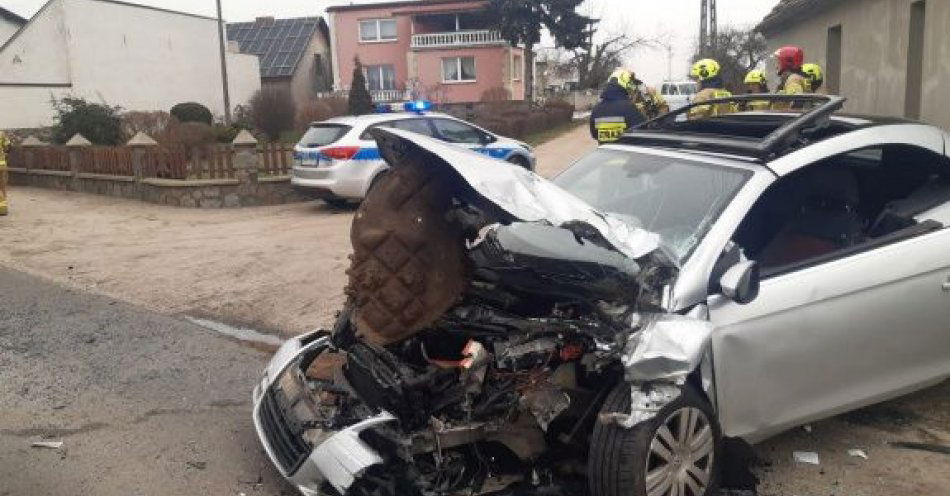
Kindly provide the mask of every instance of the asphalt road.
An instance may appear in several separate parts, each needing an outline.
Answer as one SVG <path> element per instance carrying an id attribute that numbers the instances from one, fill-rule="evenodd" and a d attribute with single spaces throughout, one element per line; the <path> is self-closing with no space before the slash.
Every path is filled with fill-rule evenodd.
<path id="1" fill-rule="evenodd" d="M 250 418 L 250 391 L 268 355 L 186 322 L 107 298 L 65 289 L 21 272 L 0 268 L 0 495 L 239 495 L 293 494 L 259 449 Z M 63 441 L 62 450 L 31 448 L 32 441 Z"/>

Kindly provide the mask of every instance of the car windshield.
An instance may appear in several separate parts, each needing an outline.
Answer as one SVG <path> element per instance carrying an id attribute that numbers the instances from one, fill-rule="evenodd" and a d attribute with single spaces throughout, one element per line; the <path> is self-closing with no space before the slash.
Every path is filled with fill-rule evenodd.
<path id="1" fill-rule="evenodd" d="M 556 184 L 580 198 L 601 211 L 613 213 L 633 227 L 641 228 L 659 234 L 662 243 L 683 263 L 752 173 L 745 170 L 678 158 L 606 149 L 599 149 L 581 159 L 554 180 Z"/>
<path id="2" fill-rule="evenodd" d="M 299 142 L 300 146 L 311 148 L 329 145 L 337 141 L 345 135 L 352 127 L 340 124 L 317 124 L 311 126 Z"/>
<path id="3" fill-rule="evenodd" d="M 697 93 L 697 86 L 693 83 L 684 83 L 679 85 L 680 94 L 688 95 L 692 95 Z"/>

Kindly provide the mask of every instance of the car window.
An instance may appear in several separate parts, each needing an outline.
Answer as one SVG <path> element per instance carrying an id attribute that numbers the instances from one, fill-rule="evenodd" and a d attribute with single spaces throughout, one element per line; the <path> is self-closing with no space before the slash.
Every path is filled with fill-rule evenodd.
<path id="1" fill-rule="evenodd" d="M 316 124 L 311 126 L 299 141 L 300 146 L 311 148 L 325 146 L 334 143 L 344 136 L 351 128 L 352 126 L 336 124 Z"/>
<path id="2" fill-rule="evenodd" d="M 434 136 L 428 119 L 423 119 L 418 118 L 414 119 L 407 119 L 393 122 L 393 127 L 399 129 L 413 132 L 429 136 Z"/>
<path id="3" fill-rule="evenodd" d="M 694 95 L 697 91 L 697 86 L 693 83 L 685 83 L 679 85 L 679 93 L 686 95 Z"/>
<path id="4" fill-rule="evenodd" d="M 665 95 L 673 95 L 677 94 L 676 89 L 676 87 L 670 84 L 663 84 L 662 87 L 661 93 Z"/>
<path id="5" fill-rule="evenodd" d="M 682 262 L 687 258 L 751 174 L 747 170 L 709 164 L 698 161 L 615 150 L 600 149 L 588 154 L 555 179 L 555 183 L 600 210 L 613 213 L 626 221 L 631 227 L 642 228 L 660 235 L 662 242 Z"/>
<path id="6" fill-rule="evenodd" d="M 432 122 L 441 138 L 452 143 L 475 144 L 480 144 L 484 135 L 481 131 L 474 127 L 459 121 L 448 119 L 432 119 Z"/>
<path id="7" fill-rule="evenodd" d="M 759 262 L 765 275 L 783 273 L 869 249 L 944 227 L 940 218 L 927 218 L 927 212 L 941 212 L 937 207 L 950 201 L 950 169 L 946 157 L 913 146 L 879 146 L 845 153 L 810 165 L 780 179 L 763 194 L 744 219 L 734 237 L 748 257 Z"/>
<path id="8" fill-rule="evenodd" d="M 412 119 L 407 119 L 388 121 L 372 125 L 366 128 L 360 136 L 361 140 L 371 141 L 374 139 L 370 131 L 377 128 L 393 128 L 405 130 L 429 136 L 433 136 L 431 128 L 427 122 L 427 119 L 417 118 Z"/>

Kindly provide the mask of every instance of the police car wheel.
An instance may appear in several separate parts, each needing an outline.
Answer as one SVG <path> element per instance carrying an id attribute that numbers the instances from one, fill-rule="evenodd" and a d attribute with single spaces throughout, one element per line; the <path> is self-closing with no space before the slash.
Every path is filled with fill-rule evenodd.
<path id="1" fill-rule="evenodd" d="M 325 203 L 331 207 L 340 209 L 341 208 L 346 208 L 349 204 L 349 200 L 344 198 L 328 198 L 324 199 Z"/>
<path id="2" fill-rule="evenodd" d="M 515 155 L 507 159 L 508 162 L 526 169 L 530 169 L 527 160 L 520 156 Z"/>

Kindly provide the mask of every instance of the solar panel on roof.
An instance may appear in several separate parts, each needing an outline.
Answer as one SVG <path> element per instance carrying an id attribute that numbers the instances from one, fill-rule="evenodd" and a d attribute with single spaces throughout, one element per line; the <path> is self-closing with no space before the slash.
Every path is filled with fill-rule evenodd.
<path id="1" fill-rule="evenodd" d="M 316 30 L 319 18 L 309 17 L 307 18 L 279 19 L 267 24 L 254 22 L 227 24 L 227 40 L 238 42 L 241 53 L 258 55 L 262 77 L 280 77 L 292 75 L 295 70 Z"/>

